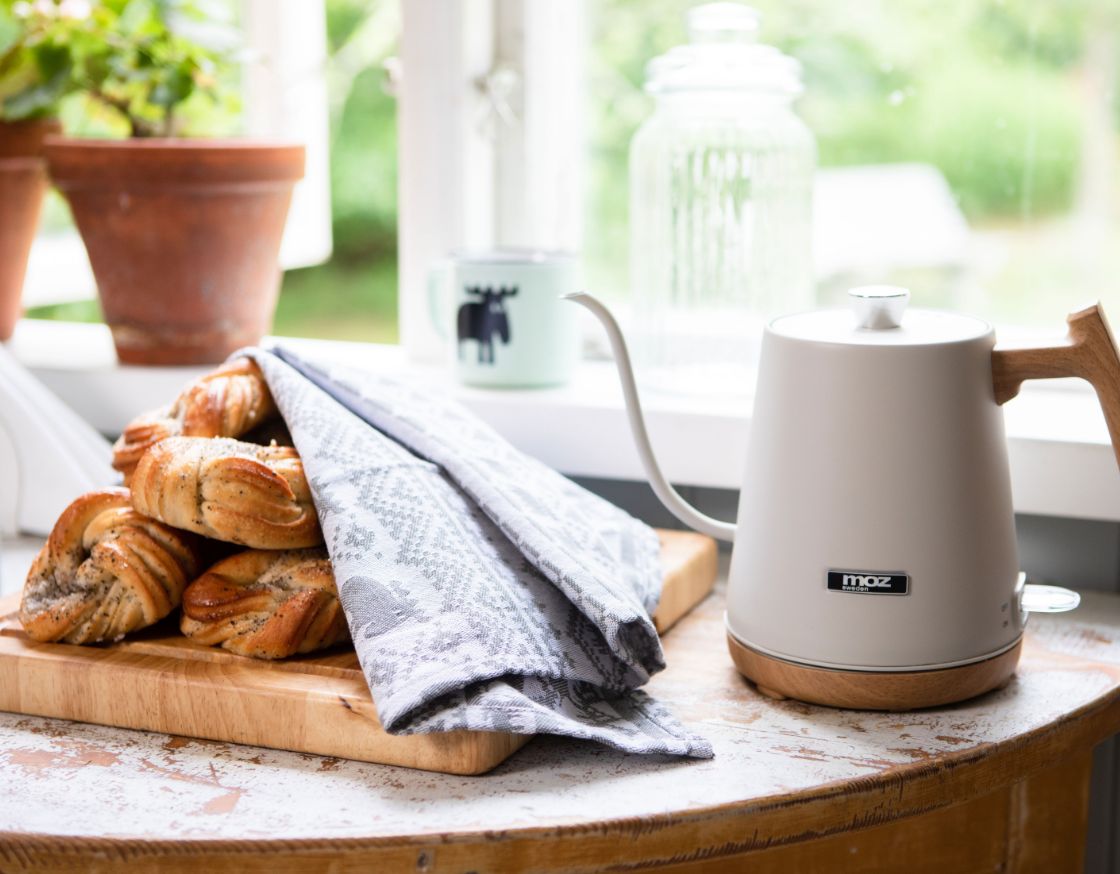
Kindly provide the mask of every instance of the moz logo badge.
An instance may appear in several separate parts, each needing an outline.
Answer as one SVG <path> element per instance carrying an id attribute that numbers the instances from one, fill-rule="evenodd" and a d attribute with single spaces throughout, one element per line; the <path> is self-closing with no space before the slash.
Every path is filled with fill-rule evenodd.
<path id="1" fill-rule="evenodd" d="M 864 594 L 907 595 L 908 591 L 908 575 L 903 573 L 859 571 L 829 571 L 827 575 L 827 589 L 834 591 Z"/>

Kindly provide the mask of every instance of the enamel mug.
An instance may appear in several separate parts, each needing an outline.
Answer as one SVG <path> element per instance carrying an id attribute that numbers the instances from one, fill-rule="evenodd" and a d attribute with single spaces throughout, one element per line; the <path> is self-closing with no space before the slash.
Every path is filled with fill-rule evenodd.
<path id="1" fill-rule="evenodd" d="M 562 301 L 562 296 L 577 291 L 578 260 L 570 253 L 507 249 L 492 251 L 454 253 L 432 270 L 429 287 L 432 319 L 438 331 L 450 347 L 451 366 L 460 381 L 475 386 L 521 388 L 555 386 L 569 381 L 578 358 L 579 346 L 575 309 Z"/>

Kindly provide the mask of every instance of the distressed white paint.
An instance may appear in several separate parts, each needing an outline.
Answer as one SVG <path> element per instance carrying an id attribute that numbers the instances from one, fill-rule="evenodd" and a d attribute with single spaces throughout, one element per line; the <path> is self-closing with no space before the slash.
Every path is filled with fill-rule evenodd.
<path id="1" fill-rule="evenodd" d="M 1082 609 L 1072 616 L 1037 617 L 1019 675 L 1006 690 L 951 709 L 904 714 L 854 713 L 760 698 L 737 677 L 724 652 L 720 597 L 711 598 L 665 638 L 669 669 L 656 677 L 649 688 L 713 741 L 717 757 L 707 762 L 627 756 L 593 744 L 540 737 L 486 777 L 454 777 L 390 767 L 0 713 L 0 820 L 4 829 L 42 834 L 166 838 L 329 838 L 435 834 L 449 831 L 568 824 L 684 811 L 804 789 L 833 781 L 876 776 L 889 780 L 900 766 L 1016 738 L 1105 696 L 1116 696 L 1120 687 L 1120 596 L 1088 593 Z"/>

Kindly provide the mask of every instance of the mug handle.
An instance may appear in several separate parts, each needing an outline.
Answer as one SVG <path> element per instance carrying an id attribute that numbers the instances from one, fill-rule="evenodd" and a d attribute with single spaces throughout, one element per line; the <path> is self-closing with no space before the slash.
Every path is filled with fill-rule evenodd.
<path id="1" fill-rule="evenodd" d="M 450 339 L 446 315 L 452 276 L 452 262 L 448 259 L 444 259 L 433 264 L 429 269 L 427 279 L 427 289 L 429 312 L 429 318 L 440 339 L 446 342 Z"/>

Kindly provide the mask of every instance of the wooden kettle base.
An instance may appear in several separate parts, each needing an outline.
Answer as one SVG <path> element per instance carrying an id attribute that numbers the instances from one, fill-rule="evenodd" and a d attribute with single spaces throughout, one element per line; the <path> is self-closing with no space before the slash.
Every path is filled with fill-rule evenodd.
<path id="1" fill-rule="evenodd" d="M 792 698 L 811 703 L 850 709 L 898 711 L 938 706 L 965 700 L 1005 685 L 1014 673 L 1020 656 L 1022 640 L 1005 652 L 983 661 L 952 668 L 905 672 L 852 671 L 805 666 L 761 653 L 742 644 L 729 634 L 727 639 L 731 656 L 739 672 L 757 685 L 761 693 L 774 698 Z"/>

